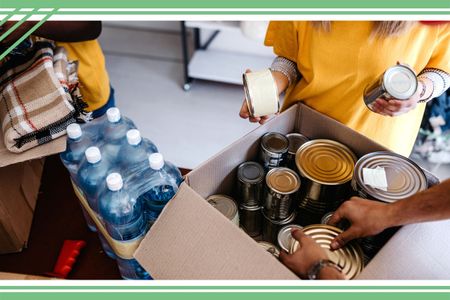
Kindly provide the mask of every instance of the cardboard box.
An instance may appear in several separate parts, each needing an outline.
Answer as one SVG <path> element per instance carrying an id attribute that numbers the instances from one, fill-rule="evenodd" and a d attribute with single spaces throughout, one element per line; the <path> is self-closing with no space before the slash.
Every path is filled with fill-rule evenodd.
<path id="1" fill-rule="evenodd" d="M 63 151 L 65 150 L 65 138 L 63 137 L 52 142 L 29 150 L 23 153 L 19 154 L 9 152 L 5 147 L 3 141 L 3 135 L 0 131 L 0 254 L 18 252 L 22 250 L 26 245 L 31 227 L 32 219 L 38 196 L 44 161 L 40 158 Z"/>
<path id="2" fill-rule="evenodd" d="M 234 143 L 190 173 L 174 198 L 168 204 L 135 253 L 135 257 L 141 264 L 155 279 L 299 279 L 271 255 L 261 248 L 258 244 L 206 202 L 204 199 L 210 195 L 220 193 L 231 194 L 235 186 L 237 165 L 245 161 L 255 159 L 259 150 L 259 139 L 265 132 L 272 131 L 284 133 L 299 132 L 312 139 L 323 138 L 335 140 L 345 144 L 359 157 L 369 152 L 385 150 L 382 146 L 341 124 L 299 103 L 282 114 L 256 129 Z M 371 262 L 359 277 L 363 279 L 389 279 L 393 278 L 410 279 L 425 279 L 450 278 L 450 260 L 448 256 L 450 245 L 448 234 L 443 234 L 450 231 L 450 222 L 435 223 L 406 226 L 400 230 Z M 433 247 L 432 256 L 423 253 Z M 417 237 L 416 233 L 427 236 L 427 238 Z M 439 232 L 439 239 L 434 235 L 435 231 Z M 443 239 L 447 240 L 442 244 Z"/>

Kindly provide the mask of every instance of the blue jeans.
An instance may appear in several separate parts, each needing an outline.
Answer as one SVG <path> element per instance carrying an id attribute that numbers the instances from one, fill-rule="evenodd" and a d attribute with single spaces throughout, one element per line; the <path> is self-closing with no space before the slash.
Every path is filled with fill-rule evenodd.
<path id="1" fill-rule="evenodd" d="M 115 99 L 114 94 L 114 90 L 111 86 L 110 90 L 110 94 L 107 103 L 101 107 L 97 109 L 92 112 L 92 116 L 94 119 L 98 118 L 102 116 L 106 113 L 107 109 L 112 108 L 110 107 L 115 107 Z"/>

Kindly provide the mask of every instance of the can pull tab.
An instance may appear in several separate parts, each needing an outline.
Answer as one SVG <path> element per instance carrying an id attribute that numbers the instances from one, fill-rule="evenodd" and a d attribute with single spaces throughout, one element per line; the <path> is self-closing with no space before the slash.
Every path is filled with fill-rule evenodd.
<path id="1" fill-rule="evenodd" d="M 63 246 L 61 250 L 55 266 L 52 272 L 46 274 L 58 278 L 66 278 L 72 269 L 72 267 L 80 253 L 81 249 L 86 246 L 86 242 L 81 240 L 65 240 Z"/>

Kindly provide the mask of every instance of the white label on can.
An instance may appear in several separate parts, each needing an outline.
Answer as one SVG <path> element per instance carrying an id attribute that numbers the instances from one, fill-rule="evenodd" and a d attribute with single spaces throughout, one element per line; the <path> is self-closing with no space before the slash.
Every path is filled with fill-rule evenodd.
<path id="1" fill-rule="evenodd" d="M 375 188 L 385 191 L 387 191 L 388 186 L 385 169 L 381 167 L 378 167 L 374 169 L 368 168 L 363 168 L 363 174 L 364 184 L 369 185 Z"/>

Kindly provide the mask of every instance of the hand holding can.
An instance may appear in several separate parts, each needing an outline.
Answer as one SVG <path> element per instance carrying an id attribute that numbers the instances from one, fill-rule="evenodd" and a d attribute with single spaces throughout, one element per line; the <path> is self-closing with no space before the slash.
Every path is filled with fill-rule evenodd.
<path id="1" fill-rule="evenodd" d="M 364 92 L 364 101 L 367 107 L 374 112 L 386 116 L 397 116 L 408 112 L 416 107 L 419 101 L 425 86 L 423 82 L 417 79 L 416 75 L 413 69 L 406 65 L 398 63 L 398 64 L 388 69 L 373 83 L 366 88 Z"/>
<path id="2" fill-rule="evenodd" d="M 257 72 L 252 72 L 248 69 L 243 76 L 243 82 L 245 95 L 245 99 L 242 105 L 240 112 L 241 118 L 248 118 L 252 122 L 258 122 L 262 124 L 268 119 L 270 115 L 278 113 L 280 108 L 279 101 L 279 93 L 277 84 L 270 70 L 269 69 Z"/>

